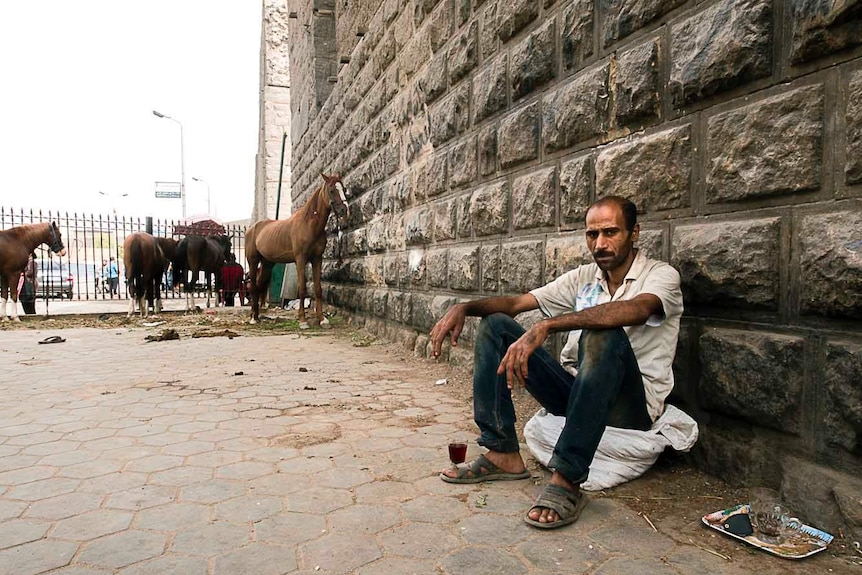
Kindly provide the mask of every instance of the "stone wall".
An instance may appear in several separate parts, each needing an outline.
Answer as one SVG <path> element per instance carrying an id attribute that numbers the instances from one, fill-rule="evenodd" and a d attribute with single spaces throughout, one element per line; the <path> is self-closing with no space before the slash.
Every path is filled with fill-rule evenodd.
<path id="1" fill-rule="evenodd" d="M 609 194 L 629 195 L 641 209 L 642 249 L 674 264 L 682 274 L 686 311 L 675 366 L 677 385 L 672 400 L 700 420 L 702 433 L 692 460 L 735 484 L 779 486 L 805 516 L 829 529 L 861 530 L 862 454 L 862 22 L 862 0 L 812 2 L 804 0 L 383 0 L 354 3 L 338 0 L 332 13 L 313 12 L 313 2 L 289 0 L 302 17 L 289 28 L 301 40 L 290 44 L 295 114 L 308 114 L 293 133 L 293 195 L 300 204 L 319 183 L 319 172 L 341 172 L 351 192 L 352 218 L 337 262 L 333 237 L 325 265 L 326 299 L 349 310 L 369 328 L 427 354 L 427 330 L 452 301 L 533 289 L 590 257 L 583 240 L 583 217 L 589 202 Z M 338 72 L 331 94 L 317 108 L 303 109 L 296 102 L 314 99 L 313 61 L 320 49 L 304 41 L 303 25 L 329 18 L 333 37 L 319 39 L 337 47 Z M 451 357 L 466 362 L 470 351 L 460 347 Z"/>

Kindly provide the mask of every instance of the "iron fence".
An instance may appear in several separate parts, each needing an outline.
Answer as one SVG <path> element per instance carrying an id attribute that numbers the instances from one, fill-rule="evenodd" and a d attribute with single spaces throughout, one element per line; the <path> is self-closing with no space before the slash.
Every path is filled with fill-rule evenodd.
<path id="1" fill-rule="evenodd" d="M 40 285 L 36 296 L 40 298 L 53 298 L 86 300 L 128 299 L 123 268 L 123 242 L 126 236 L 136 232 L 147 232 L 158 237 L 170 237 L 180 240 L 188 229 L 188 222 L 147 217 L 133 217 L 99 214 L 84 214 L 36 210 L 12 209 L 0 206 L 0 230 L 27 224 L 56 222 L 59 227 L 67 253 L 62 257 L 53 253 L 44 245 L 38 247 L 36 251 Z M 225 233 L 231 240 L 232 250 L 243 269 L 248 270 L 244 249 L 245 226 L 235 225 L 224 225 Z M 116 293 L 112 293 L 106 280 L 103 262 L 109 262 L 111 257 L 115 258 L 119 272 L 119 285 Z M 166 289 L 162 297 L 181 297 L 174 290 Z"/>

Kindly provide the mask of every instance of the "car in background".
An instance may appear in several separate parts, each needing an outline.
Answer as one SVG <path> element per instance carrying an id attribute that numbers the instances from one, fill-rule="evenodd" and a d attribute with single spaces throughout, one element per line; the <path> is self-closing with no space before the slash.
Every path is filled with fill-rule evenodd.
<path id="1" fill-rule="evenodd" d="M 72 299 L 74 292 L 75 278 L 68 264 L 52 259 L 47 260 L 37 260 L 38 280 L 37 298 L 49 298 Z"/>

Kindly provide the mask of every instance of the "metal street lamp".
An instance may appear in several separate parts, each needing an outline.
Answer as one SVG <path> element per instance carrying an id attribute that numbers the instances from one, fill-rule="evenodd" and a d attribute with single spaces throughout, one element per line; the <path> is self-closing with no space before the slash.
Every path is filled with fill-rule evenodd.
<path id="1" fill-rule="evenodd" d="M 206 184 L 207 188 L 207 213 L 211 215 L 211 205 L 210 186 L 208 182 L 200 178 L 192 177 L 192 180 L 202 183 Z"/>
<path id="2" fill-rule="evenodd" d="M 185 186 L 184 163 L 184 149 L 183 128 L 182 123 L 178 120 L 155 110 L 151 112 L 156 116 L 160 118 L 168 119 L 178 124 L 180 128 L 181 146 L 181 189 L 182 211 L 182 217 L 186 218 L 186 195 Z"/>

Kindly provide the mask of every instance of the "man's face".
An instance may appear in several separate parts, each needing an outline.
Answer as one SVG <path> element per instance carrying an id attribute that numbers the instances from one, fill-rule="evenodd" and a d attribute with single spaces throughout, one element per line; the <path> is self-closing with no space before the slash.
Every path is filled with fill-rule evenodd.
<path id="1" fill-rule="evenodd" d="M 103 260 L 103 266 L 106 266 L 107 264 L 107 260 Z"/>
<path id="2" fill-rule="evenodd" d="M 624 217 L 621 209 L 613 204 L 591 207 L 586 216 L 586 243 L 600 269 L 607 272 L 611 271 L 621 266 L 630 264 L 634 257 L 633 244 L 638 239 L 639 227 L 637 223 L 631 233 L 626 229 Z"/>

